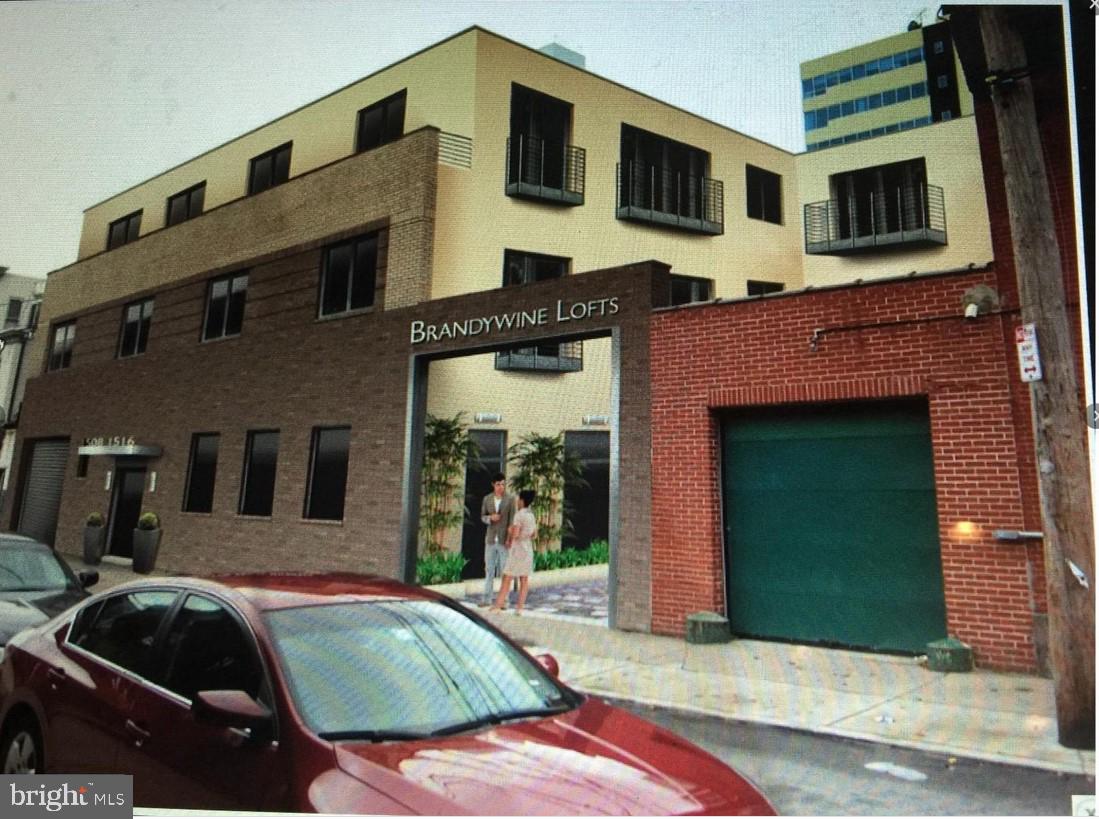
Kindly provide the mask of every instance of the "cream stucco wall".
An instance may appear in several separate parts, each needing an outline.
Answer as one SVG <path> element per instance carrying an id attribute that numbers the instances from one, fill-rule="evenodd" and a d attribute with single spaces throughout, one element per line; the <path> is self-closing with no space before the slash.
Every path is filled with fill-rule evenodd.
<path id="1" fill-rule="evenodd" d="M 478 32 L 473 169 L 446 171 L 440 177 L 433 298 L 498 287 L 502 284 L 503 254 L 505 248 L 571 257 L 574 273 L 655 258 L 672 266 L 672 273 L 714 279 L 717 297 L 745 296 L 745 279 L 769 277 L 793 287 L 799 280 L 801 241 L 795 226 L 798 222 L 793 155 L 483 31 Z M 711 156 L 710 176 L 724 182 L 724 236 L 702 236 L 630 223 L 615 219 L 616 169 L 620 152 L 621 127 L 624 122 L 708 151 Z M 587 150 L 584 205 L 569 207 L 528 202 L 505 196 L 505 167 L 512 83 L 517 83 L 573 104 L 572 143 Z M 745 162 L 782 175 L 785 226 L 746 218 Z"/>
<path id="2" fill-rule="evenodd" d="M 205 212 L 246 195 L 249 159 L 292 140 L 290 178 L 295 177 L 353 153 L 359 110 L 407 87 L 408 93 L 404 132 L 408 133 L 429 124 L 446 131 L 469 136 L 473 119 L 474 39 L 469 32 L 443 42 L 290 113 L 85 210 L 78 260 L 105 251 L 109 223 L 142 208 L 141 236 L 165 226 L 167 198 L 205 180 Z"/>
<path id="3" fill-rule="evenodd" d="M 963 267 L 971 263 L 984 264 L 993 258 L 982 167 L 980 160 L 975 117 L 966 117 L 918 129 L 800 155 L 798 163 L 799 201 L 806 204 L 830 199 L 829 181 L 830 175 L 921 157 L 925 159 L 928 184 L 943 187 L 948 245 L 906 251 L 898 249 L 846 256 L 804 255 L 805 284 L 816 286 L 906 274 L 912 271 L 925 272 Z"/>

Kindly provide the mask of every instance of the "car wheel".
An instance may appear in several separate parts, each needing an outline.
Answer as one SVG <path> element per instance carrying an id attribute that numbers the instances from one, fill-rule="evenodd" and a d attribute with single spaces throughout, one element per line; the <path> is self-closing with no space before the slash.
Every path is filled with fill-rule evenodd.
<path id="1" fill-rule="evenodd" d="M 0 741 L 0 758 L 2 762 L 4 774 L 29 774 L 42 773 L 43 759 L 41 736 L 35 720 L 29 717 L 23 717 L 12 720 L 3 732 L 3 737 Z"/>

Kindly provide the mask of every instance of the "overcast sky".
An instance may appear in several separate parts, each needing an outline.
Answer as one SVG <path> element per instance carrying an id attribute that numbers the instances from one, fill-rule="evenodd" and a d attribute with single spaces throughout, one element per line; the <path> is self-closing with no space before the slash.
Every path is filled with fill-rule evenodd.
<path id="1" fill-rule="evenodd" d="M 804 150 L 800 99 L 799 62 L 906 30 L 911 19 L 932 23 L 938 3 L 921 0 L 592 0 L 481 2 L 382 2 L 375 0 L 168 2 L 73 0 L 69 2 L 0 2 L 0 263 L 14 273 L 40 277 L 75 260 L 83 210 L 113 194 L 474 24 L 535 48 L 555 41 L 585 55 L 588 70 L 791 151 Z"/>

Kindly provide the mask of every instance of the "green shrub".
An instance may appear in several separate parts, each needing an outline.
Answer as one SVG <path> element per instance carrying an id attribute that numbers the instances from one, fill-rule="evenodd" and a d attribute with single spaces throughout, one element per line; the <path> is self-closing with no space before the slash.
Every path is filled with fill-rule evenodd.
<path id="1" fill-rule="evenodd" d="M 416 569 L 416 582 L 421 585 L 432 585 L 457 582 L 461 580 L 461 571 L 468 561 L 460 552 L 432 552 L 418 558 Z"/>
<path id="2" fill-rule="evenodd" d="M 159 519 L 156 513 L 152 512 L 146 512 L 141 514 L 137 522 L 137 528 L 141 530 L 154 530 L 159 528 Z"/>
<path id="3" fill-rule="evenodd" d="M 599 540 L 591 542 L 587 549 L 564 549 L 559 551 L 535 552 L 535 571 L 542 571 L 581 566 L 607 563 L 609 559 L 609 545 L 607 541 Z"/>
<path id="4" fill-rule="evenodd" d="M 102 526 L 104 523 L 104 516 L 99 512 L 91 512 L 86 519 L 86 525 L 94 527 Z"/>

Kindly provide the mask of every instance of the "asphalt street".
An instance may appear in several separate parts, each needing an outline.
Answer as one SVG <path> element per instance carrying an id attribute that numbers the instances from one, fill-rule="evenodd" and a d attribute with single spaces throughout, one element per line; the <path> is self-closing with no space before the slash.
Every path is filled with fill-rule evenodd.
<path id="1" fill-rule="evenodd" d="M 957 758 L 885 745 L 681 713 L 623 702 L 614 703 L 687 738 L 752 778 L 783 815 L 1071 815 L 1073 794 L 1095 794 L 1095 778 Z"/>

